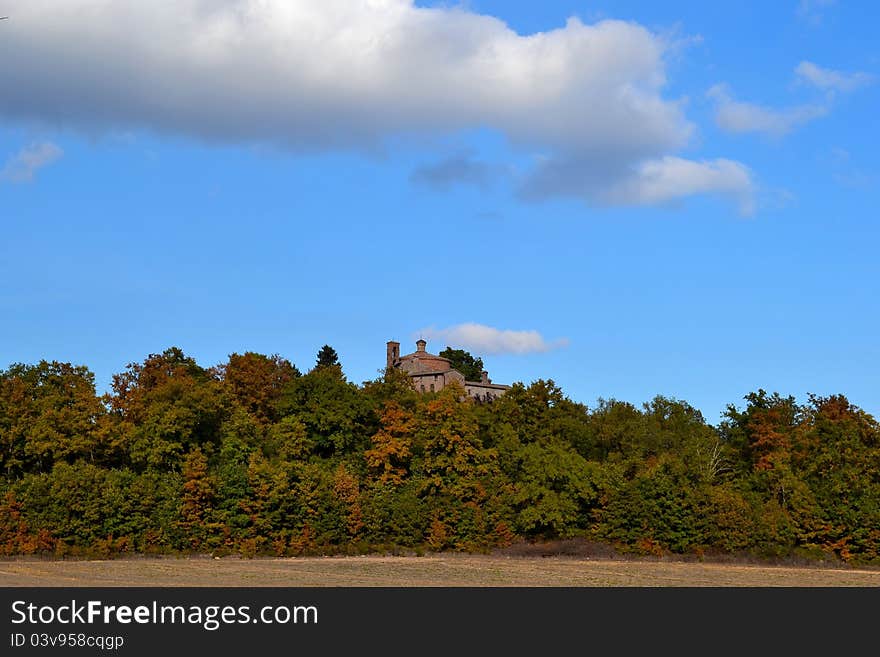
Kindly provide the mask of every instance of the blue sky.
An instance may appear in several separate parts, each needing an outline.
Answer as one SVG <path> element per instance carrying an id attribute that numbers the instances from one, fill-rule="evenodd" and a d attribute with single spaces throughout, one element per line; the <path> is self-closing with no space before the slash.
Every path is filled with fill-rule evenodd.
<path id="1" fill-rule="evenodd" d="M 244 350 L 281 354 L 307 370 L 323 343 L 336 347 L 350 381 L 374 379 L 384 363 L 384 341 L 398 339 L 406 352 L 421 333 L 435 352 L 450 344 L 481 355 L 496 383 L 552 378 L 574 399 L 592 405 L 601 396 L 640 404 L 658 393 L 688 400 L 715 423 L 726 405 L 759 388 L 797 396 L 841 393 L 877 416 L 880 333 L 878 241 L 880 64 L 877 3 L 822 0 L 720 3 L 670 2 L 477 1 L 452 3 L 247 0 L 155 2 L 1 0 L 0 45 L 0 365 L 54 359 L 89 365 L 101 391 L 127 363 L 176 344 L 208 367 Z"/>

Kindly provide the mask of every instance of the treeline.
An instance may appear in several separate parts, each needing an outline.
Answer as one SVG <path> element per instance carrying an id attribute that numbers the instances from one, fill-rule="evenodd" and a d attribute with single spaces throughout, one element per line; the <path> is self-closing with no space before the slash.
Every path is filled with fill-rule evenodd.
<path id="1" fill-rule="evenodd" d="M 332 349 L 324 347 L 315 366 L 304 375 L 283 357 L 234 353 L 224 365 L 206 369 L 176 348 L 145 358 L 114 377 L 110 394 L 97 395 L 93 375 L 86 367 L 54 362 L 12 366 L 0 372 L 0 555 L 35 554 L 102 556 L 191 552 L 253 556 L 440 550 L 482 551 L 524 540 L 582 537 L 641 554 L 689 553 L 837 559 L 853 563 L 880 563 L 880 428 L 874 419 L 842 396 L 810 397 L 807 404 L 761 390 L 746 397 L 744 407 L 730 406 L 717 428 L 686 402 L 659 396 L 639 408 L 625 401 L 601 400 L 592 408 L 568 399 L 553 380 L 514 385 L 502 399 L 480 405 L 452 387 L 435 394 L 418 395 L 396 370 L 359 386 L 347 381 Z"/>

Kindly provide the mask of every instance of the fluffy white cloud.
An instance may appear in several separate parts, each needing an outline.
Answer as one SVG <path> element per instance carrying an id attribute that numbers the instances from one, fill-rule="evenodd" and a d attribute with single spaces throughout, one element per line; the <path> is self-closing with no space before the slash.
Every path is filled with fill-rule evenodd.
<path id="1" fill-rule="evenodd" d="M 604 187 L 626 185 L 647 162 L 661 161 L 686 145 L 694 131 L 679 102 L 664 98 L 665 55 L 675 45 L 636 23 L 608 20 L 589 25 L 573 18 L 557 30 L 521 36 L 498 19 L 459 8 L 421 8 L 409 0 L 69 0 L 29 0 L 19 6 L 0 39 L 0 60 L 15 64 L 0 67 L 0 115 L 8 119 L 34 120 L 91 131 L 144 129 L 230 142 L 262 142 L 293 150 L 380 149 L 388 137 L 419 133 L 451 133 L 485 126 L 500 132 L 521 152 L 542 154 L 542 164 L 522 183 L 529 196 L 574 195 L 600 202 Z M 545 183 L 546 165 L 564 173 L 565 185 Z M 732 181 L 719 181 L 720 187 L 701 185 L 700 193 L 726 192 Z M 664 196 L 683 193 L 687 186 L 672 185 Z"/>
<path id="2" fill-rule="evenodd" d="M 795 73 L 801 80 L 826 91 L 849 92 L 872 83 L 876 80 L 873 76 L 864 72 L 848 73 L 820 67 L 809 61 L 803 61 L 795 68 Z"/>
<path id="3" fill-rule="evenodd" d="M 503 330 L 475 323 L 465 323 L 442 329 L 426 328 L 419 333 L 427 339 L 440 340 L 455 348 L 463 348 L 481 354 L 494 354 L 507 353 L 522 354 L 534 352 L 544 352 L 568 345 L 567 338 L 547 342 L 536 330 Z"/>
<path id="4" fill-rule="evenodd" d="M 0 180 L 17 183 L 31 182 L 39 170 L 59 159 L 63 154 L 63 150 L 52 142 L 42 142 L 32 144 L 24 148 L 15 155 L 8 159 L 4 167 L 0 172 Z"/>
<path id="5" fill-rule="evenodd" d="M 824 104 L 806 104 L 780 109 L 776 109 L 734 99 L 726 85 L 720 84 L 709 89 L 708 96 L 716 102 L 715 113 L 716 123 L 723 129 L 730 132 L 739 133 L 757 132 L 780 137 L 813 120 L 826 115 L 830 108 Z"/>

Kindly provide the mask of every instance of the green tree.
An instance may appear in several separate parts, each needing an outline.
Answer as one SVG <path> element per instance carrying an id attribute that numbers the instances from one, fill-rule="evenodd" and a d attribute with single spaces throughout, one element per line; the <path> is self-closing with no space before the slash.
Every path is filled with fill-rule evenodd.
<path id="1" fill-rule="evenodd" d="M 491 484 L 499 474 L 495 450 L 484 448 L 480 439 L 478 425 L 475 418 L 473 401 L 465 396 L 463 386 L 454 383 L 442 389 L 434 398 L 424 398 L 416 415 L 412 450 L 419 455 L 419 463 L 412 466 L 421 480 L 421 493 L 425 496 L 431 519 L 425 540 L 432 549 L 474 549 L 492 543 L 491 534 L 494 527 L 494 501 L 490 495 Z"/>
<path id="2" fill-rule="evenodd" d="M 245 512 L 244 507 L 250 491 L 248 484 L 248 469 L 250 458 L 259 453 L 261 444 L 265 444 L 262 425 L 254 418 L 239 408 L 233 414 L 222 426 L 220 447 L 211 459 L 211 469 L 217 480 L 216 496 L 213 503 L 218 519 L 223 522 L 229 535 L 228 540 L 233 543 L 240 541 L 254 523 L 253 515 Z"/>
<path id="3" fill-rule="evenodd" d="M 469 352 L 461 349 L 453 349 L 448 346 L 437 355 L 450 360 L 451 367 L 461 373 L 467 381 L 480 381 L 484 367 L 482 359 L 473 357 Z"/>
<path id="4" fill-rule="evenodd" d="M 317 353 L 316 364 L 315 368 L 324 368 L 328 367 L 339 366 L 339 361 L 337 352 L 331 347 L 325 344 Z"/>
<path id="5" fill-rule="evenodd" d="M 306 425 L 297 416 L 287 416 L 271 426 L 268 432 L 264 450 L 271 456 L 277 457 L 277 460 L 288 463 L 307 459 L 312 452 L 314 446 L 312 441 L 309 437 Z"/>
<path id="6" fill-rule="evenodd" d="M 554 441 L 545 445 L 534 442 L 519 446 L 511 455 L 513 459 L 506 459 L 513 484 L 511 501 L 518 530 L 528 536 L 540 536 L 548 538 L 572 536 L 589 528 L 592 508 L 598 503 L 599 495 L 595 480 L 596 464 L 589 463 L 575 451 L 560 441 Z"/>
<path id="7" fill-rule="evenodd" d="M 617 461 L 631 457 L 637 453 L 641 453 L 646 431 L 646 421 L 642 412 L 631 403 L 613 399 L 607 400 L 599 398 L 597 407 L 592 410 L 587 421 L 585 434 L 575 444 L 576 448 L 585 458 L 602 461 L 610 460 Z"/>
<path id="8" fill-rule="evenodd" d="M 362 394 L 357 386 L 345 380 L 339 365 L 315 368 L 307 374 L 290 382 L 283 391 L 278 402 L 278 412 L 282 419 L 292 416 L 299 420 L 306 428 L 306 444 L 311 446 L 318 455 L 325 458 L 335 454 L 363 449 L 377 429 L 378 420 L 366 397 Z"/>
<path id="9" fill-rule="evenodd" d="M 16 475 L 26 471 L 49 471 L 56 460 L 64 460 L 70 463 L 81 457 L 93 461 L 100 458 L 104 450 L 102 424 L 106 410 L 95 392 L 94 376 L 86 367 L 44 360 L 35 365 L 17 364 L 0 373 L 0 464 L 7 475 Z"/>
<path id="10" fill-rule="evenodd" d="M 461 401 L 465 390 L 459 385 L 454 384 L 445 387 L 434 399 L 427 400 L 420 408 L 415 422 L 414 441 L 423 455 L 423 470 L 430 484 L 429 488 L 436 491 L 454 491 L 457 495 L 472 487 L 478 477 L 486 472 L 487 455 L 482 447 L 470 400 Z"/>
<path id="11" fill-rule="evenodd" d="M 800 496 L 789 495 L 791 512 L 800 532 L 799 539 L 802 544 L 813 546 L 848 561 L 877 561 L 880 557 L 880 424 L 869 414 L 852 404 L 842 395 L 823 397 L 811 395 L 792 445 L 791 469 L 802 483 L 804 490 Z"/>
<path id="12" fill-rule="evenodd" d="M 687 478 L 687 468 L 675 454 L 665 454 L 650 459 L 636 476 L 625 481 L 611 493 L 600 515 L 599 530 L 603 538 L 612 540 L 640 552 L 658 554 L 666 550 L 681 553 L 705 544 L 707 540 L 702 531 L 706 520 L 702 517 L 701 493 L 691 485 Z"/>
<path id="13" fill-rule="evenodd" d="M 183 455 L 195 447 L 206 447 L 208 452 L 221 438 L 220 427 L 228 412 L 229 405 L 223 393 L 223 385 L 178 348 L 171 348 L 160 354 L 150 354 L 143 363 L 131 363 L 125 372 L 114 376 L 112 387 L 114 392 L 106 398 L 116 422 L 116 439 L 120 448 L 124 450 L 131 462 L 137 466 L 179 470 Z"/>

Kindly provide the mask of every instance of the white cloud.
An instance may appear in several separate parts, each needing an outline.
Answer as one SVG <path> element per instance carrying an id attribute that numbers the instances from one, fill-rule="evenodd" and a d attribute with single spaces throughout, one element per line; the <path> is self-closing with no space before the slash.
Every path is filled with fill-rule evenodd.
<path id="1" fill-rule="evenodd" d="M 717 125 L 728 132 L 739 133 L 756 132 L 781 137 L 804 125 L 829 113 L 832 109 L 836 94 L 850 92 L 874 82 L 874 76 L 862 72 L 848 73 L 820 67 L 810 61 L 802 61 L 794 70 L 797 82 L 813 86 L 826 93 L 820 101 L 776 109 L 759 104 L 735 100 L 727 84 L 717 84 L 707 92 L 707 96 L 715 102 L 715 117 Z"/>
<path id="2" fill-rule="evenodd" d="M 783 136 L 811 121 L 826 115 L 831 109 L 825 104 L 804 104 L 781 109 L 776 109 L 757 104 L 735 100 L 726 84 L 719 84 L 711 88 L 707 95 L 715 101 L 715 119 L 718 126 L 729 132 L 738 133 L 758 132 L 777 137 Z"/>
<path id="3" fill-rule="evenodd" d="M 809 61 L 803 61 L 796 67 L 795 72 L 799 79 L 826 91 L 849 92 L 872 83 L 876 80 L 872 75 L 862 72 L 848 73 L 820 67 Z"/>
<path id="4" fill-rule="evenodd" d="M 661 159 L 642 163 L 631 178 L 605 191 L 605 197 L 610 204 L 618 204 L 625 202 L 647 205 L 666 203 L 685 197 L 710 192 L 727 194 L 738 202 L 742 214 L 749 215 L 754 213 L 753 184 L 751 172 L 740 163 L 726 159 L 698 162 L 670 156 Z"/>
<path id="5" fill-rule="evenodd" d="M 543 184 L 540 169 L 522 181 L 530 196 L 573 195 L 598 203 L 604 186 L 624 185 L 646 163 L 661 161 L 686 146 L 695 131 L 677 100 L 664 98 L 665 59 L 677 45 L 636 23 L 607 20 L 588 25 L 574 18 L 558 29 L 522 36 L 497 19 L 458 7 L 422 8 L 407 0 L 155 0 L 144 2 L 133 0 L 29 0 L 16 9 L 15 23 L 0 38 L 0 60 L 16 64 L 0 68 L 0 116 L 90 131 L 145 129 L 225 142 L 257 142 L 297 151 L 341 149 L 371 151 L 383 148 L 389 138 L 417 134 L 450 134 L 484 127 L 500 132 L 520 153 L 542 153 L 571 183 L 561 186 Z M 725 192 L 730 182 L 718 180 L 720 187 L 702 186 L 702 192 Z"/>
<path id="6" fill-rule="evenodd" d="M 426 328 L 419 332 L 424 338 L 439 340 L 454 348 L 462 348 L 475 352 L 475 355 L 508 353 L 521 354 L 536 352 L 544 352 L 569 345 L 567 339 L 548 341 L 543 338 L 537 330 L 503 330 L 475 323 L 465 323 L 442 329 Z"/>
<path id="7" fill-rule="evenodd" d="M 24 148 L 15 155 L 8 159 L 4 167 L 0 172 L 0 180 L 15 183 L 23 183 L 33 181 L 37 171 L 59 159 L 63 154 L 62 149 L 50 142 L 33 143 Z"/>

